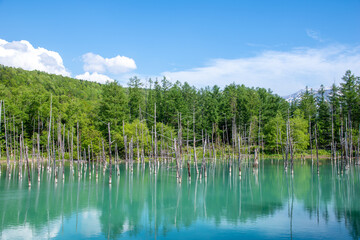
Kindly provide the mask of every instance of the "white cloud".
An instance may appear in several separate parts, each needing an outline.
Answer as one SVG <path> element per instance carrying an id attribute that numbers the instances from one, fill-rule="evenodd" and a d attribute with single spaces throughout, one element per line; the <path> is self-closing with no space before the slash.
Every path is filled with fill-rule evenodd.
<path id="1" fill-rule="evenodd" d="M 75 78 L 85 80 L 101 83 L 106 83 L 108 81 L 112 81 L 114 80 L 107 76 L 106 75 L 100 74 L 96 72 L 92 73 L 86 72 L 83 74 L 82 74 L 75 76 Z"/>
<path id="2" fill-rule="evenodd" d="M 38 70 L 50 73 L 63 75 L 66 76 L 70 76 L 70 73 L 64 68 L 63 61 L 59 53 L 42 48 L 41 47 L 35 48 L 27 41 L 25 40 L 8 42 L 0 38 L 0 64 L 7 66 L 15 67 L 19 67 L 28 70 Z"/>
<path id="3" fill-rule="evenodd" d="M 84 71 L 89 72 L 107 73 L 106 72 L 113 74 L 119 74 L 131 71 L 132 70 L 136 69 L 136 65 L 134 60 L 130 58 L 123 56 L 117 55 L 116 57 L 110 58 L 105 58 L 99 55 L 91 53 L 87 53 L 82 56 L 82 58 L 84 62 Z"/>
<path id="4" fill-rule="evenodd" d="M 306 32 L 309 37 L 320 42 L 324 42 L 324 39 L 321 38 L 319 33 L 313 30 L 309 29 L 307 29 Z"/>
<path id="5" fill-rule="evenodd" d="M 88 209 L 90 210 L 85 210 L 81 213 L 80 218 L 81 219 L 78 228 L 78 230 L 84 237 L 89 238 L 93 237 L 98 236 L 101 234 L 101 225 L 100 221 L 101 211 L 94 209 Z"/>
<path id="6" fill-rule="evenodd" d="M 16 226 L 11 226 L 10 228 L 6 228 L 2 230 L 1 235 L 1 239 L 7 240 L 8 239 L 41 239 L 45 238 L 45 234 L 46 234 L 46 238 L 55 238 L 60 235 L 59 234 L 62 223 L 60 218 L 59 218 L 50 222 L 45 226 L 40 226 L 40 229 L 33 228 L 35 227 L 28 223 Z"/>
<path id="7" fill-rule="evenodd" d="M 237 84 L 244 84 L 245 86 L 269 88 L 280 95 L 286 95 L 298 91 L 306 86 L 313 87 L 318 87 L 322 84 L 329 87 L 335 80 L 339 81 L 344 74 L 346 70 L 359 71 L 360 61 L 360 46 L 353 47 L 349 47 L 342 45 L 336 45 L 319 49 L 309 48 L 297 48 L 287 52 L 277 51 L 265 51 L 256 56 L 247 58 L 229 59 L 215 59 L 211 61 L 205 66 L 182 71 L 164 72 L 161 74 L 173 81 L 178 80 L 182 82 L 186 81 L 190 84 L 200 87 L 217 85 L 223 87 L 234 82 Z"/>

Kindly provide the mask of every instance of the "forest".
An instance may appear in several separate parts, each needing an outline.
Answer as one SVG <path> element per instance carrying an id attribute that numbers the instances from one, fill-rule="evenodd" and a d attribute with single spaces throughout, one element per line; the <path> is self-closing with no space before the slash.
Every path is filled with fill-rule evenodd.
<path id="1" fill-rule="evenodd" d="M 135 155 L 139 159 L 161 156 L 173 148 L 175 140 L 181 154 L 186 153 L 200 156 L 205 154 L 205 147 L 209 157 L 260 154 L 274 154 L 287 159 L 289 154 L 302 158 L 315 155 L 315 148 L 318 155 L 341 156 L 346 160 L 359 159 L 360 95 L 360 79 L 348 70 L 341 79 L 340 85 L 332 84 L 329 96 L 325 95 L 324 85 L 320 89 L 317 95 L 307 87 L 300 99 L 289 103 L 269 89 L 248 87 L 234 83 L 222 88 L 217 86 L 197 88 L 186 83 L 170 82 L 167 78 L 142 80 L 136 77 L 130 78 L 126 86 L 122 86 L 116 81 L 102 84 L 34 71 L 26 71 L 22 69 L 0 66 L 0 149 L 1 159 L 17 161 L 18 152 L 27 145 L 33 156 L 49 157 L 57 153 L 67 159 L 85 159 L 96 156 L 107 158 L 104 150 L 110 148 L 110 153 L 117 159 L 129 159 Z"/>

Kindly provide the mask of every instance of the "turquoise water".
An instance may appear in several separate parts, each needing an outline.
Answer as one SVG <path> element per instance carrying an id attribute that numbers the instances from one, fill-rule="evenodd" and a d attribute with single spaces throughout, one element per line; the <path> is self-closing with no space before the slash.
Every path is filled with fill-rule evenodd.
<path id="1" fill-rule="evenodd" d="M 108 172 L 99 171 L 99 177 L 97 181 L 93 172 L 90 179 L 88 170 L 83 169 L 82 177 L 78 178 L 76 164 L 74 177 L 70 172 L 70 167 L 65 167 L 65 181 L 60 179 L 55 183 L 54 176 L 46 171 L 41 172 L 41 180 L 38 182 L 35 168 L 31 171 L 32 187 L 28 189 L 27 174 L 23 172 L 21 181 L 16 170 L 12 169 L 11 178 L 3 165 L 0 180 L 0 239 L 44 239 L 48 238 L 63 239 L 189 239 L 290 239 L 358 239 L 360 235 L 360 203 L 359 166 L 353 166 L 338 176 L 336 166 L 324 162 L 320 167 L 320 176 L 316 172 L 316 166 L 312 167 L 311 162 L 295 164 L 293 176 L 290 172 L 284 172 L 282 161 L 266 160 L 256 170 L 243 164 L 241 180 L 236 171 L 229 175 L 228 166 L 217 164 L 215 168 L 209 165 L 207 178 L 197 179 L 193 167 L 191 182 L 187 178 L 187 169 L 183 168 L 182 183 L 177 183 L 175 167 L 160 166 L 157 174 L 150 173 L 147 164 L 145 170 L 135 164 L 133 173 L 128 172 L 122 164 L 119 177 L 113 168 L 112 185 L 108 184 Z"/>

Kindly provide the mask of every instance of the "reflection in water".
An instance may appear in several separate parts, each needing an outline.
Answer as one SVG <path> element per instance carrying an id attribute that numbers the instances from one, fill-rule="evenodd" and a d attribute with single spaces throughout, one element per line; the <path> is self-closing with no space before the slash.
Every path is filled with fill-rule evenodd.
<path id="1" fill-rule="evenodd" d="M 195 168 L 191 170 L 192 180 L 187 180 L 187 169 L 183 170 L 183 180 L 181 184 L 177 183 L 175 168 L 160 167 L 156 174 L 142 167 L 134 167 L 133 174 L 121 166 L 119 175 L 113 175 L 113 183 L 109 187 L 107 172 L 99 171 L 98 180 L 85 171 L 81 176 L 70 174 L 70 166 L 65 169 L 65 182 L 61 181 L 55 183 L 51 173 L 41 171 L 41 181 L 37 183 L 37 173 L 33 181 L 31 190 L 27 187 L 26 172 L 21 173 L 23 177 L 19 178 L 17 170 L 12 168 L 9 173 L 3 166 L 0 178 L 0 215 L 1 219 L 0 232 L 1 239 L 26 238 L 87 238 L 92 237 L 110 239 L 125 237 L 140 238 L 217 238 L 221 237 L 236 238 L 243 236 L 247 238 L 276 238 L 280 237 L 305 239 L 310 237 L 315 238 L 329 237 L 334 238 L 360 238 L 359 171 L 358 167 L 352 167 L 343 175 L 338 175 L 336 166 L 324 163 L 321 167 L 319 177 L 310 163 L 294 165 L 294 174 L 284 172 L 282 163 L 278 161 L 267 161 L 256 169 L 243 166 L 241 178 L 234 172 L 230 175 L 227 167 L 218 163 L 214 166 L 208 166 L 208 178 L 196 178 Z"/>

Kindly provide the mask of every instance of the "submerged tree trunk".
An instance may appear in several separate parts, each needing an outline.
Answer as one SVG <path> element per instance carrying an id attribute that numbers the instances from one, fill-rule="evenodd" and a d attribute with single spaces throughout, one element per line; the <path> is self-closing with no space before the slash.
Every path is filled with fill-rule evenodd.
<path id="1" fill-rule="evenodd" d="M 112 145 L 111 138 L 110 127 L 110 123 L 108 123 L 108 128 L 109 144 L 109 184 L 111 184 L 112 176 L 112 164 L 111 149 L 111 143 Z"/>
<path id="2" fill-rule="evenodd" d="M 133 139 L 132 137 L 129 143 L 129 152 L 130 168 L 131 172 L 133 172 L 133 164 L 134 160 L 133 155 Z"/>
<path id="3" fill-rule="evenodd" d="M 333 107 L 331 107 L 331 134 L 332 138 L 331 143 L 331 157 L 334 162 L 335 160 L 335 150 L 334 152 L 335 147 L 334 144 L 335 146 L 334 141 L 334 120 L 333 111 Z"/>
<path id="4" fill-rule="evenodd" d="M 318 149 L 317 134 L 317 124 L 315 124 L 315 138 L 316 150 L 317 164 L 317 174 L 319 174 L 319 164 Z"/>
<path id="5" fill-rule="evenodd" d="M 125 124 L 123 120 L 123 136 L 124 144 L 125 160 L 127 166 L 128 162 L 127 149 L 127 137 L 125 133 L 125 128 L 124 126 Z"/>
<path id="6" fill-rule="evenodd" d="M 3 101 L 1 99 L 0 102 L 0 133 L 2 128 L 1 127 L 1 123 L 2 109 L 2 105 Z M 1 151 L 1 144 L 0 147 L 0 160 L 2 156 Z M 0 165 L 0 174 L 1 172 L 1 163 Z"/>
<path id="7" fill-rule="evenodd" d="M 80 141 L 79 138 L 79 122 L 77 122 L 77 161 L 79 165 L 80 158 L 80 154 L 79 141 Z"/>
<path id="8" fill-rule="evenodd" d="M 359 126 L 359 132 L 358 139 L 357 154 L 357 163 L 359 166 L 360 162 L 360 150 L 359 152 L 360 148 L 360 123 Z"/>
<path id="9" fill-rule="evenodd" d="M 309 134 L 310 138 L 309 139 L 310 143 L 311 159 L 313 165 L 313 153 L 312 138 L 312 131 L 311 122 L 311 118 L 309 114 Z"/>
<path id="10" fill-rule="evenodd" d="M 199 174 L 197 161 L 196 148 L 196 141 L 195 126 L 195 108 L 193 111 L 193 144 L 194 158 L 194 162 L 196 173 L 197 174 Z"/>
<path id="11" fill-rule="evenodd" d="M 41 169 L 40 162 L 40 137 L 38 132 L 37 137 L 37 146 L 38 150 L 37 161 L 37 169 L 38 177 L 38 181 L 40 181 L 40 167 Z"/>
<path id="12" fill-rule="evenodd" d="M 288 130 L 289 134 L 288 132 L 289 140 L 290 153 L 291 163 L 291 174 L 293 174 L 293 162 L 294 158 L 293 153 L 294 155 L 293 150 L 293 144 L 291 130 L 290 120 L 288 120 Z"/>
<path id="13" fill-rule="evenodd" d="M 22 135 L 21 134 L 19 139 L 20 151 L 20 156 L 19 171 L 19 177 L 21 180 L 22 176 L 22 160 L 23 156 L 22 152 L 23 154 L 22 143 L 23 143 L 22 139 Z"/>
<path id="14" fill-rule="evenodd" d="M 238 140 L 238 158 L 239 172 L 239 176 L 241 176 L 241 138 L 239 133 Z"/>
<path id="15" fill-rule="evenodd" d="M 215 137 L 215 142 L 214 140 L 214 134 L 215 136 L 216 137 L 215 130 L 216 127 L 214 123 L 213 122 L 212 135 L 212 143 L 213 153 L 213 157 L 216 164 L 217 159 L 216 152 L 215 143 L 216 143 L 216 139 Z"/>
<path id="16" fill-rule="evenodd" d="M 71 167 L 73 167 L 73 135 L 74 129 L 72 126 L 71 135 L 71 148 L 70 153 Z"/>
<path id="17" fill-rule="evenodd" d="M 51 138 L 50 140 L 51 136 L 51 131 L 52 115 L 52 96 L 51 94 L 50 105 L 50 113 L 49 126 L 47 142 L 48 152 L 48 170 L 52 169 L 50 167 L 51 157 L 50 150 L 51 152 L 50 144 Z"/>
<path id="18" fill-rule="evenodd" d="M 258 167 L 258 148 L 256 148 L 254 154 L 254 160 L 253 167 L 256 168 Z"/>
<path id="19" fill-rule="evenodd" d="M 66 133 L 65 128 L 65 123 L 63 126 L 63 132 L 62 147 L 62 169 L 63 181 L 65 178 L 65 137 Z"/>
<path id="20" fill-rule="evenodd" d="M 29 167 L 30 168 L 28 161 L 28 148 L 26 145 L 25 155 L 27 167 L 28 181 L 28 186 L 31 187 L 31 182 L 30 171 Z"/>
<path id="21" fill-rule="evenodd" d="M 205 179 L 207 176 L 206 165 L 206 161 L 205 157 L 206 153 L 206 147 L 207 141 L 205 137 L 203 148 L 203 153 L 202 166 L 202 170 L 204 174 Z"/>
<path id="22" fill-rule="evenodd" d="M 90 145 L 88 145 L 88 159 L 89 173 L 89 178 L 91 178 L 91 152 Z"/>
<path id="23" fill-rule="evenodd" d="M 181 178 L 179 170 L 179 159 L 178 148 L 176 138 L 174 138 L 174 146 L 175 156 L 176 166 L 176 170 L 178 182 L 182 183 L 181 182 Z"/>
<path id="24" fill-rule="evenodd" d="M 5 136 L 5 142 L 6 148 L 7 164 L 8 169 L 10 166 L 10 157 L 9 150 L 8 141 L 7 126 L 6 114 L 5 107 L 5 103 L 4 106 L 4 120 Z M 9 170 L 10 172 L 10 169 Z"/>
<path id="25" fill-rule="evenodd" d="M 285 167 L 285 171 L 287 171 L 288 163 L 289 147 L 289 136 L 290 138 L 289 133 L 289 110 L 288 112 L 288 118 L 286 124 L 286 144 L 285 149 L 286 147 L 285 152 L 285 164 L 284 162 Z"/>
<path id="26" fill-rule="evenodd" d="M 156 104 L 155 102 L 154 118 L 154 145 L 155 143 L 154 150 L 154 166 L 155 164 L 154 172 L 156 175 L 157 171 L 156 173 L 157 165 L 157 136 L 156 121 Z"/>

